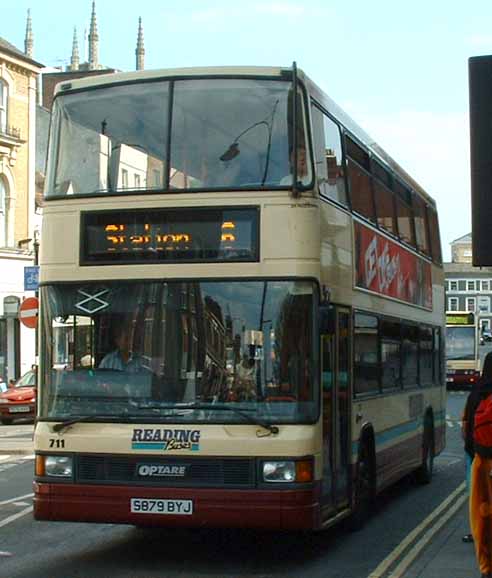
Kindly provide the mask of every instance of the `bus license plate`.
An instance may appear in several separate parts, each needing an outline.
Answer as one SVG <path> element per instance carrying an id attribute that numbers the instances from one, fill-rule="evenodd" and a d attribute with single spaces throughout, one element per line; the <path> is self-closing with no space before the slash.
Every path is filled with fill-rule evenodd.
<path id="1" fill-rule="evenodd" d="M 174 500 L 158 499 L 136 498 L 131 498 L 130 503 L 130 507 L 131 513 L 146 514 L 177 515 L 193 515 L 193 504 L 192 500 Z"/>

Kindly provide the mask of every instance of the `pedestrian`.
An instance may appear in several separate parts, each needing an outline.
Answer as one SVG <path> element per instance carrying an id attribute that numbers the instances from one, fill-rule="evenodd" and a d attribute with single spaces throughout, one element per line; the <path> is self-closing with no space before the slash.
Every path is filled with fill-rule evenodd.
<path id="1" fill-rule="evenodd" d="M 473 430 L 473 443 L 474 455 L 471 468 L 470 498 L 469 503 L 470 525 L 475 545 L 476 556 L 482 578 L 492 578 L 492 425 L 488 412 L 492 413 L 492 352 L 488 352 L 484 360 L 482 374 L 477 387 L 470 393 L 468 405 L 469 409 L 467 414 L 468 428 Z"/>
<path id="2" fill-rule="evenodd" d="M 479 386 L 480 388 L 481 381 L 477 381 L 473 384 L 472 389 L 467 398 L 463 412 L 462 421 L 462 436 L 464 441 L 465 461 L 465 479 L 466 489 L 469 497 L 470 491 L 471 468 L 475 453 L 473 438 L 473 423 L 475 411 L 480 401 Z M 469 533 L 462 536 L 462 541 L 466 543 L 473 543 L 473 535 Z"/>

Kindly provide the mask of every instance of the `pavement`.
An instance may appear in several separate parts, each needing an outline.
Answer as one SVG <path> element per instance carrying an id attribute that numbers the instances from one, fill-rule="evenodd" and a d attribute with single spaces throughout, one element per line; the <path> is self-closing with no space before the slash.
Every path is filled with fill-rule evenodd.
<path id="1" fill-rule="evenodd" d="M 378 578 L 390 578 L 394 576 L 400 578 L 477 578 L 481 575 L 478 570 L 473 543 L 463 543 L 462 536 L 469 533 L 468 514 L 468 503 L 466 500 L 461 506 L 431 538 L 410 566 L 402 572 L 386 572 L 378 574 Z M 0 455 L 10 455 L 14 457 L 22 455 L 33 455 L 33 424 L 29 425 L 14 425 L 0 428 Z M 449 504 L 450 509 L 453 504 Z M 445 510 L 442 515 L 446 515 Z"/>
<path id="2" fill-rule="evenodd" d="M 468 512 L 468 501 L 465 502 L 452 518 L 437 533 L 408 570 L 401 578 L 479 578 L 480 573 L 477 565 L 473 543 L 463 543 L 462 537 L 469 533 Z"/>
<path id="3" fill-rule="evenodd" d="M 0 427 L 0 455 L 30 455 L 34 454 L 33 445 L 33 424 L 25 425 L 15 425 Z"/>

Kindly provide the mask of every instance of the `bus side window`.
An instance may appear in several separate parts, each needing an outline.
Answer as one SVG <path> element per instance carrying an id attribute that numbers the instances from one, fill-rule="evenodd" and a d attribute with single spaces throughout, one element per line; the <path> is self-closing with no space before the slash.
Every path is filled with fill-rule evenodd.
<path id="1" fill-rule="evenodd" d="M 370 165 L 368 152 L 346 135 L 345 139 L 347 159 L 347 164 L 348 178 L 351 202 L 353 211 L 374 222 L 376 221 L 374 200 L 370 172 Z"/>
<path id="2" fill-rule="evenodd" d="M 313 105 L 312 110 L 314 153 L 317 178 L 321 195 L 328 197 L 346 206 L 347 202 L 342 155 L 342 150 L 340 130 L 337 124 L 324 114 L 320 109 Z"/>

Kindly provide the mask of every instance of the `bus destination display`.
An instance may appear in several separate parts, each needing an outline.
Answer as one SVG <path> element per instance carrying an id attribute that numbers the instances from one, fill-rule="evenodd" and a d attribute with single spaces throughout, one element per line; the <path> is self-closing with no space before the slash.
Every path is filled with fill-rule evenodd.
<path id="1" fill-rule="evenodd" d="M 160 209 L 129 211 L 111 211 L 83 213 L 81 227 L 83 238 L 81 260 L 81 264 L 136 263 L 187 261 L 201 262 L 208 261 L 258 261 L 258 210 L 253 208 L 194 209 Z"/>
<path id="2" fill-rule="evenodd" d="M 463 312 L 461 313 L 446 313 L 446 325 L 473 325 L 475 321 L 474 314 L 473 312 Z"/>

